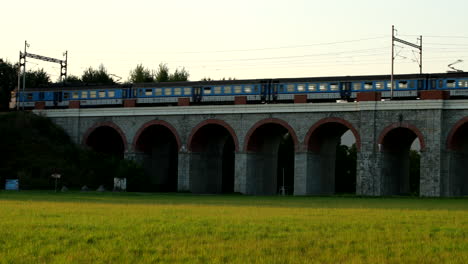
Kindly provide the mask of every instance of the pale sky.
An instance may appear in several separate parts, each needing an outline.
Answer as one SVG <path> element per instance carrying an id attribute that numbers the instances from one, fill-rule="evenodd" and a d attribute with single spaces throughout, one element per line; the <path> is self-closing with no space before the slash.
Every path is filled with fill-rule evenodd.
<path id="1" fill-rule="evenodd" d="M 54 0 L 35 0 L 11 1 L 3 0 L 0 6 L 0 57 L 16 63 L 26 39 L 30 45 L 27 52 L 61 59 L 64 51 L 69 50 L 68 73 L 79 76 L 89 66 L 98 67 L 102 62 L 109 72 L 127 80 L 130 70 L 140 63 L 151 69 L 156 69 L 159 62 L 167 63 L 170 69 L 184 67 L 190 72 L 190 80 L 195 81 L 205 77 L 217 79 L 224 77 L 234 77 L 238 79 L 259 78 L 386 74 L 390 74 L 391 26 L 395 25 L 399 38 L 415 43 L 418 36 L 423 35 L 423 72 L 446 72 L 448 64 L 460 59 L 465 61 L 454 66 L 468 72 L 468 0 L 448 0 L 444 1 L 424 0 L 387 1 L 371 0 L 338 1 L 292 0 L 285 1 L 265 0 L 206 0 L 186 1 L 178 0 L 150 1 L 138 0 L 126 1 L 82 0 L 78 1 Z M 419 71 L 417 63 L 412 60 L 418 56 L 408 47 L 398 44 L 396 50 L 398 54 L 395 66 L 395 73 L 415 73 Z M 43 68 L 56 80 L 59 75 L 59 65 L 28 58 L 27 69 Z"/>

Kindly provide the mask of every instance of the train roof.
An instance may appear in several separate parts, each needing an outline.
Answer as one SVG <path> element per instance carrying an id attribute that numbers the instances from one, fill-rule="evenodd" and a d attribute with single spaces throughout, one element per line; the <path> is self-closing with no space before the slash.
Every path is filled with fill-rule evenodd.
<path id="1" fill-rule="evenodd" d="M 317 77 L 282 78 L 249 79 L 239 80 L 196 81 L 174 82 L 160 82 L 146 83 L 124 84 L 112 84 L 108 85 L 98 84 L 76 83 L 56 83 L 44 87 L 26 88 L 27 91 L 61 91 L 66 90 L 70 91 L 83 90 L 89 90 L 128 88 L 132 87 L 136 88 L 155 87 L 187 87 L 209 85 L 230 85 L 253 84 L 258 84 L 271 81 L 280 83 L 287 82 L 323 82 L 338 81 L 365 81 L 390 80 L 391 76 L 389 75 L 361 75 L 357 76 L 339 76 Z M 413 74 L 394 74 L 394 80 L 403 79 L 410 79 L 433 78 L 437 79 L 444 78 L 468 78 L 468 72 L 450 72 L 446 73 L 435 73 Z"/>

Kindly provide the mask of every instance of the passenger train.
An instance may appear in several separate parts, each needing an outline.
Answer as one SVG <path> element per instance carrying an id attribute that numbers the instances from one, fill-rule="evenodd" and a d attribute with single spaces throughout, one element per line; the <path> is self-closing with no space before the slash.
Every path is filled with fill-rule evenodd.
<path id="1" fill-rule="evenodd" d="M 135 99 L 137 106 L 177 105 L 179 98 L 189 98 L 191 104 L 233 104 L 236 96 L 245 96 L 248 103 L 285 103 L 292 102 L 297 94 L 306 95 L 308 102 L 320 101 L 355 100 L 358 92 L 366 92 L 377 91 L 382 93 L 382 98 L 405 99 L 418 99 L 418 92 L 424 90 L 444 90 L 450 92 L 451 97 L 468 97 L 468 72 L 458 72 L 454 73 L 422 74 L 414 74 L 394 75 L 393 94 L 391 90 L 390 75 L 325 77 L 263 79 L 241 80 L 149 83 L 105 86 L 84 84 L 79 85 L 67 83 L 55 84 L 47 87 L 29 88 L 19 93 L 19 106 L 26 108 L 33 108 L 36 102 L 44 102 L 47 108 L 67 108 L 70 101 L 80 101 L 80 107 L 109 107 L 122 106 L 124 99 Z"/>

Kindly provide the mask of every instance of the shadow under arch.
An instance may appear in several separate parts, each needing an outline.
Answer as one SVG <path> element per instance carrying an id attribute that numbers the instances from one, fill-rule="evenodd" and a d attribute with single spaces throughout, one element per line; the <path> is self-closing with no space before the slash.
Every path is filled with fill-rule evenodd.
<path id="1" fill-rule="evenodd" d="M 410 152 L 411 146 L 415 139 L 419 139 L 420 149 L 421 152 L 425 151 L 426 147 L 424 136 L 416 126 L 406 122 L 398 122 L 390 125 L 384 128 L 380 134 L 377 143 L 380 151 L 381 173 L 381 193 L 384 195 L 419 195 L 420 191 L 420 171 L 410 173 Z M 419 163 L 419 159 L 416 161 Z"/>
<path id="2" fill-rule="evenodd" d="M 356 128 L 349 122 L 341 118 L 335 117 L 328 117 L 320 120 L 313 124 L 304 138 L 304 146 L 307 150 L 306 187 L 305 194 L 320 195 L 329 195 L 337 193 L 356 193 L 356 159 L 357 151 L 360 151 L 361 141 L 360 136 Z M 341 145 L 341 138 L 347 131 L 351 131 L 354 137 L 355 143 L 355 148 Z"/>
<path id="3" fill-rule="evenodd" d="M 128 150 L 128 146 L 126 136 L 119 126 L 112 122 L 106 121 L 108 122 L 100 122 L 95 124 L 87 130 L 83 136 L 82 143 L 97 152 L 116 155 L 120 158 L 124 158 L 124 153 Z"/>
<path id="4" fill-rule="evenodd" d="M 234 131 L 230 125 L 223 120 L 213 119 L 209 119 L 200 123 L 192 129 L 191 133 L 188 140 L 188 149 L 190 152 L 190 177 L 189 181 L 190 185 L 189 189 L 195 193 L 230 193 L 234 192 L 235 152 L 238 151 L 238 140 Z"/>
<path id="5" fill-rule="evenodd" d="M 446 146 L 448 154 L 449 163 L 448 164 L 449 168 L 447 188 L 447 196 L 464 196 L 468 195 L 468 171 L 465 166 L 468 162 L 468 117 L 464 117 L 457 122 L 451 129 L 447 138 Z"/>
<path id="6" fill-rule="evenodd" d="M 165 121 L 159 120 L 153 120 L 146 123 L 139 129 L 134 138 L 133 143 L 133 148 L 136 153 L 137 159 L 143 166 L 145 173 L 144 183 L 140 187 L 146 191 L 177 192 L 178 180 L 178 152 L 181 146 L 180 138 L 176 130 L 172 125 Z"/>
<path id="7" fill-rule="evenodd" d="M 294 194 L 295 153 L 299 148 L 299 143 L 295 131 L 288 123 L 283 120 L 274 118 L 267 118 L 259 121 L 252 126 L 245 137 L 244 150 L 247 154 L 247 174 L 246 178 L 247 184 L 247 188 L 246 192 L 249 194 L 264 195 L 272 195 L 280 193 L 287 194 Z"/>

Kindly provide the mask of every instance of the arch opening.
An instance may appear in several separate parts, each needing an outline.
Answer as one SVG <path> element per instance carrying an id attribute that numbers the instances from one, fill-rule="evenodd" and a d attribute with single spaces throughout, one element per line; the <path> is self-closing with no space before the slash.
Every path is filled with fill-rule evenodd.
<path id="1" fill-rule="evenodd" d="M 101 126 L 92 130 L 85 139 L 84 144 L 93 151 L 82 157 L 87 165 L 85 168 L 79 168 L 87 172 L 81 180 L 84 184 L 91 188 L 96 188 L 101 185 L 105 186 L 105 188 L 113 188 L 114 179 L 115 175 L 110 168 L 119 162 L 124 158 L 125 146 L 124 140 L 119 132 L 115 128 L 108 126 Z"/>
<path id="2" fill-rule="evenodd" d="M 145 128 L 138 137 L 135 144 L 135 150 L 142 154 L 142 164 L 145 172 L 144 185 L 145 191 L 170 192 L 177 192 L 178 176 L 178 146 L 176 137 L 171 130 L 164 126 L 155 124 Z"/>
<path id="3" fill-rule="evenodd" d="M 449 188 L 451 196 L 468 196 L 468 173 L 466 169 L 466 165 L 468 162 L 468 122 L 464 122 L 463 124 L 455 128 L 456 129 L 453 134 L 449 139 L 449 153 L 450 161 L 449 166 L 450 176 L 450 184 Z"/>
<path id="4" fill-rule="evenodd" d="M 102 154 L 111 155 L 120 159 L 124 158 L 124 153 L 125 149 L 124 142 L 120 134 L 113 128 L 109 126 L 102 126 L 93 130 L 89 135 L 86 140 L 85 145 L 89 147 L 94 151 Z"/>
<path id="5" fill-rule="evenodd" d="M 295 148 L 294 140 L 289 130 L 280 124 L 272 123 L 268 123 L 257 127 L 248 140 L 247 150 L 249 154 L 247 162 L 248 170 L 247 180 L 248 182 L 248 193 L 262 195 L 286 194 L 291 196 L 294 192 L 294 170 Z"/>
<path id="6" fill-rule="evenodd" d="M 382 161 L 382 195 L 408 195 L 419 196 L 420 192 L 420 140 L 418 140 L 418 135 L 410 129 L 405 127 L 398 127 L 389 131 L 384 136 L 379 147 L 381 149 Z"/>
<path id="7" fill-rule="evenodd" d="M 338 122 L 327 122 L 313 128 L 308 139 L 308 155 L 307 176 L 310 180 L 308 182 L 308 194 L 323 194 L 328 195 L 340 193 L 356 194 L 356 161 L 357 149 L 356 144 L 357 140 L 354 134 L 348 126 Z"/>
<path id="8" fill-rule="evenodd" d="M 193 135 L 189 144 L 189 150 L 191 151 L 190 160 L 190 190 L 195 193 L 234 193 L 234 175 L 235 153 L 235 141 L 231 134 L 224 126 L 217 124 L 206 124 L 198 129 Z"/>

